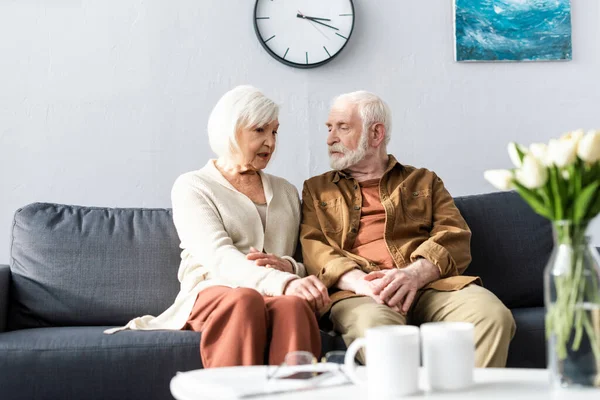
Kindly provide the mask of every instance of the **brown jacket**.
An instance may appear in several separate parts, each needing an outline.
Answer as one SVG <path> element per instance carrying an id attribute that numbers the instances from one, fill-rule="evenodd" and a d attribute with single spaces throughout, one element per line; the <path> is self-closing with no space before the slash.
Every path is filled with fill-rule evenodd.
<path id="1" fill-rule="evenodd" d="M 397 268 L 404 268 L 422 256 L 440 268 L 441 278 L 424 287 L 444 291 L 458 290 L 475 281 L 480 282 L 478 277 L 461 276 L 471 261 L 470 248 L 471 232 L 442 181 L 436 174 L 428 170 L 401 164 L 390 154 L 387 168 L 380 182 L 379 188 L 381 200 L 386 212 L 384 240 Z M 309 274 L 316 275 L 328 288 L 333 302 L 356 295 L 351 292 L 336 290 L 334 286 L 343 274 L 357 267 L 366 273 L 379 270 L 378 264 L 351 253 L 360 222 L 362 199 L 360 188 L 357 181 L 343 172 L 331 171 L 305 181 L 303 189 L 303 213 L 300 235 L 304 264 Z"/>

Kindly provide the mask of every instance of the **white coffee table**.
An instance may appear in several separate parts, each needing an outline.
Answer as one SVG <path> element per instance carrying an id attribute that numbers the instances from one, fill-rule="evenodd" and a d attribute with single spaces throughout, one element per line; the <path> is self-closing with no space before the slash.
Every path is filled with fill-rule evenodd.
<path id="1" fill-rule="evenodd" d="M 475 385 L 467 390 L 451 392 L 421 392 L 408 398 L 413 399 L 418 398 L 461 399 L 499 399 L 518 400 L 522 399 L 535 400 L 559 399 L 570 400 L 600 399 L 600 389 L 563 389 L 553 390 L 549 383 L 548 371 L 544 369 L 476 369 L 474 374 L 475 380 Z M 258 366 L 256 367 L 238 367 L 197 370 L 177 374 L 171 381 L 170 387 L 172 395 L 178 400 L 184 400 L 237 398 L 233 395 L 225 392 L 210 394 L 211 388 L 206 386 L 207 382 L 226 382 L 230 389 L 248 382 L 257 382 L 265 379 L 266 371 L 268 367 Z M 348 384 L 340 386 L 252 397 L 252 399 L 290 400 L 297 399 L 338 400 L 367 399 L 367 388 Z M 425 388 L 424 373 L 421 374 L 420 388 Z M 359 367 L 359 374 L 365 374 L 364 367 Z"/>

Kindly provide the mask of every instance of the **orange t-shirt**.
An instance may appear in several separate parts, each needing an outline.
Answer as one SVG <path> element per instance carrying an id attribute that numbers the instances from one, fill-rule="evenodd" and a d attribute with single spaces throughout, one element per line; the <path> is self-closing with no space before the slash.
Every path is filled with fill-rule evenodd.
<path id="1" fill-rule="evenodd" d="M 385 210 L 381 202 L 379 191 L 379 179 L 365 181 L 360 183 L 362 198 L 362 205 L 359 229 L 351 252 L 357 255 L 365 258 L 378 264 L 381 269 L 388 269 L 395 268 L 394 262 L 389 252 L 384 239 L 385 223 Z"/>

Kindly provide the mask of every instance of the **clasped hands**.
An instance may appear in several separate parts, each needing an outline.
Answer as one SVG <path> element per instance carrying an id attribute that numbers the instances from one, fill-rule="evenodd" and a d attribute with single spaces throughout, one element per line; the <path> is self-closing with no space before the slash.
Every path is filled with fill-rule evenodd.
<path id="1" fill-rule="evenodd" d="M 372 272 L 363 276 L 355 281 L 354 285 L 355 293 L 371 297 L 379 304 L 384 304 L 396 311 L 402 314 L 407 314 L 413 302 L 418 291 L 428 283 L 440 277 L 439 269 L 432 263 L 424 259 L 420 259 L 406 268 L 398 269 L 392 269 Z"/>
<path id="2" fill-rule="evenodd" d="M 284 295 L 293 295 L 304 299 L 308 302 L 310 306 L 315 312 L 330 304 L 331 301 L 328 295 L 327 287 L 315 276 L 307 276 L 307 277 L 295 279 L 289 282 L 284 289 Z M 294 273 L 294 269 L 292 263 L 275 255 L 263 253 L 252 247 L 250 251 L 246 256 L 247 260 L 254 261 L 257 266 L 276 269 L 283 272 Z"/>
<path id="3" fill-rule="evenodd" d="M 352 286 L 355 293 L 373 298 L 377 303 L 386 305 L 399 313 L 407 314 L 416 296 L 417 291 L 433 280 L 439 279 L 440 272 L 437 266 L 425 259 L 420 259 L 409 266 L 401 269 L 392 269 L 372 272 L 357 279 Z M 331 303 L 326 286 L 314 275 L 302 278 L 294 279 L 287 284 L 284 290 L 284 295 L 293 295 L 305 299 L 315 312 Z M 251 247 L 251 252 L 246 256 L 248 260 L 255 261 L 256 265 L 291 273 L 295 272 L 290 261 L 283 259 L 272 254 L 266 254 Z"/>

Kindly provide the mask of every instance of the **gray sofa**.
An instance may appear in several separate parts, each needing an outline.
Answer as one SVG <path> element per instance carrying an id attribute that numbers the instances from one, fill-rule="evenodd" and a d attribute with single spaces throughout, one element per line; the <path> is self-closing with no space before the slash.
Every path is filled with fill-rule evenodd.
<path id="1" fill-rule="evenodd" d="M 199 347 L 200 333 L 185 331 L 121 332 L 111 336 L 102 333 L 107 327 L 122 325 L 133 317 L 146 314 L 158 314 L 170 305 L 178 291 L 179 242 L 169 209 L 116 209 L 37 203 L 20 208 L 15 214 L 10 245 L 10 266 L 0 266 L 0 399 L 169 399 L 169 381 L 176 372 L 200 368 Z M 548 222 L 534 214 L 516 193 L 508 192 L 456 198 L 456 203 L 473 231 L 472 246 L 473 261 L 467 273 L 481 276 L 485 286 L 494 292 L 513 312 L 519 328 L 510 348 L 509 367 L 545 367 L 545 356 L 542 272 L 552 247 L 551 229 Z M 345 347 L 340 337 L 323 332 L 323 351 Z"/>

